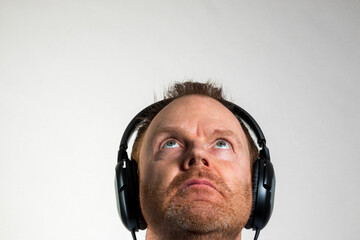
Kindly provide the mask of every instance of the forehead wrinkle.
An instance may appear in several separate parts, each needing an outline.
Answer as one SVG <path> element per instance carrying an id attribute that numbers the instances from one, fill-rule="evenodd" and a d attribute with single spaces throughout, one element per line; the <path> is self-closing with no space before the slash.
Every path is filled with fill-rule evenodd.
<path id="1" fill-rule="evenodd" d="M 157 127 L 153 134 L 154 136 L 158 135 L 162 133 L 175 133 L 188 134 L 189 131 L 190 133 L 190 130 L 181 127 L 173 126 L 159 126 L 161 127 Z"/>

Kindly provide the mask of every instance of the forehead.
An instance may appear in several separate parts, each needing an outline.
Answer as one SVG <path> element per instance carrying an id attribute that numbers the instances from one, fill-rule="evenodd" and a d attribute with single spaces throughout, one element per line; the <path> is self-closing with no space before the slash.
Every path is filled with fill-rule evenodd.
<path id="1" fill-rule="evenodd" d="M 188 96 L 180 97 L 169 104 L 156 115 L 149 127 L 150 132 L 153 132 L 162 127 L 170 127 L 183 128 L 184 130 L 191 131 L 189 128 L 214 128 L 238 130 L 242 132 L 242 129 L 238 121 L 231 111 L 229 111 L 226 107 L 216 100 L 207 96 L 195 95 L 190 95 Z"/>

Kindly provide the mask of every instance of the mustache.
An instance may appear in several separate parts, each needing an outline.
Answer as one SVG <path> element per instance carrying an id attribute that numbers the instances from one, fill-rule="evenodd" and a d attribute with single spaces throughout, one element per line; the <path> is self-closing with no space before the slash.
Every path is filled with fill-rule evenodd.
<path id="1" fill-rule="evenodd" d="M 221 178 L 215 174 L 207 170 L 204 170 L 204 168 L 198 169 L 200 168 L 191 168 L 191 169 L 180 174 L 176 176 L 170 184 L 167 190 L 169 192 L 168 193 L 173 191 L 179 189 L 182 184 L 187 181 L 196 178 L 201 178 L 209 181 L 213 184 L 214 184 L 218 191 L 222 194 L 225 192 L 231 193 L 231 190 L 222 178 Z"/>

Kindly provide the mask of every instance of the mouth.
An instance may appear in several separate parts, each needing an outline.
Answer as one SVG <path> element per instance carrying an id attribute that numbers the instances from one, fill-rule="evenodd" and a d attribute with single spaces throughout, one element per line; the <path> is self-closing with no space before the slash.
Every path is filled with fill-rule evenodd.
<path id="1" fill-rule="evenodd" d="M 217 189 L 214 184 L 207 180 L 203 179 L 192 179 L 185 182 L 185 183 L 181 185 L 180 189 L 182 190 L 186 189 L 190 187 L 209 187 L 214 189 L 217 190 Z"/>

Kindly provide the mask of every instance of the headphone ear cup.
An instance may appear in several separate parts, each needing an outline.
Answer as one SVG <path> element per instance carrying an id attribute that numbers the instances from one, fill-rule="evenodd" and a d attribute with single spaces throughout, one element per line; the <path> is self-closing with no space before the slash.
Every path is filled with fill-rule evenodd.
<path id="1" fill-rule="evenodd" d="M 250 229 L 253 228 L 254 216 L 255 208 L 257 200 L 258 183 L 259 179 L 259 167 L 260 159 L 257 159 L 253 165 L 252 178 L 252 188 L 253 194 L 252 209 L 251 214 L 247 223 L 245 227 L 246 229 Z"/>
<path id="2" fill-rule="evenodd" d="M 140 229 L 142 230 L 146 228 L 146 223 L 142 215 L 140 207 L 139 198 L 139 189 L 137 169 L 137 165 L 136 161 L 129 161 L 128 158 L 124 161 L 126 165 L 124 167 L 123 162 L 119 162 L 116 166 L 116 178 L 115 182 L 118 212 L 121 219 L 126 228 L 130 231 L 137 231 Z"/>
<path id="3" fill-rule="evenodd" d="M 257 159 L 254 165 L 253 180 L 253 201 L 252 212 L 248 222 L 245 228 L 251 228 L 255 230 L 260 230 L 265 227 L 269 220 L 271 216 L 273 208 L 274 202 L 275 184 L 275 176 L 273 167 L 272 163 L 268 160 L 264 159 Z"/>

